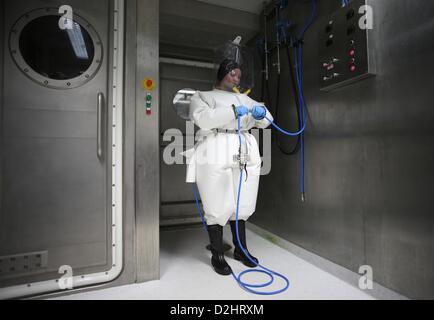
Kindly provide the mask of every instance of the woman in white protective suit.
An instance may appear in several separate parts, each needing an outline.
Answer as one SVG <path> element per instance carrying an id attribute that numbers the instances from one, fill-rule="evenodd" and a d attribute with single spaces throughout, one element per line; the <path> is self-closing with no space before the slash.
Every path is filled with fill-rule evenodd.
<path id="1" fill-rule="evenodd" d="M 223 275 L 229 275 L 233 271 L 224 259 L 223 238 L 223 228 L 229 220 L 235 246 L 234 258 L 249 267 L 257 267 L 244 254 L 239 247 L 236 235 L 236 213 L 238 189 L 240 181 L 240 167 L 244 169 L 239 208 L 239 235 L 242 246 L 247 250 L 246 239 L 245 223 L 255 211 L 260 177 L 261 159 L 256 139 L 247 131 L 253 128 L 266 128 L 271 124 L 266 118 L 274 120 L 266 107 L 243 94 L 233 92 L 234 87 L 238 87 L 242 76 L 240 67 L 234 60 L 226 59 L 220 65 L 217 76 L 217 82 L 214 90 L 207 92 L 198 92 L 191 98 L 190 113 L 190 118 L 201 130 L 197 133 L 198 139 L 193 157 L 189 164 L 187 172 L 187 183 L 197 183 L 201 197 L 210 240 L 212 253 L 211 264 L 216 272 Z M 240 140 L 237 132 L 238 126 L 238 119 L 240 117 L 242 137 L 242 147 L 240 153 Z M 259 259 L 250 255 L 255 261 Z M 240 164 L 240 158 L 244 161 Z"/>

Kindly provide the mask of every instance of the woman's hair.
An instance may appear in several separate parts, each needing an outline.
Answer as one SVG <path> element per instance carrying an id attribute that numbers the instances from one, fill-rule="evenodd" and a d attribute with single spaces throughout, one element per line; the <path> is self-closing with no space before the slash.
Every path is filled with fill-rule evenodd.
<path id="1" fill-rule="evenodd" d="M 239 69 L 240 67 L 238 63 L 233 60 L 227 59 L 225 59 L 220 65 L 217 74 L 217 80 L 219 84 L 225 77 L 228 73 L 236 69 Z"/>

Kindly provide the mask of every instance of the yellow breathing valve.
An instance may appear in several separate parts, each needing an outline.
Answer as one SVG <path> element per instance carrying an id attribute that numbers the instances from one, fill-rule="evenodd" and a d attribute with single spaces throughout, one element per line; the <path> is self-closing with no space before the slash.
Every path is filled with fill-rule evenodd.
<path id="1" fill-rule="evenodd" d="M 238 88 L 237 87 L 233 87 L 233 91 L 238 94 L 240 94 L 240 92 Z"/>
<path id="2" fill-rule="evenodd" d="M 238 94 L 241 94 L 240 90 L 236 87 L 233 87 L 233 91 Z M 248 89 L 248 90 L 243 93 L 243 94 L 248 95 L 250 94 L 252 90 L 250 89 Z"/>

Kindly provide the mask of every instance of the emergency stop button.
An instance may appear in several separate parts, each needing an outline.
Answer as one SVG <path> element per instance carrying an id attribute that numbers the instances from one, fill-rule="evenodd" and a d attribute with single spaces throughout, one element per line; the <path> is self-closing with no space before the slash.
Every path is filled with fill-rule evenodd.
<path id="1" fill-rule="evenodd" d="M 156 87 L 156 83 L 153 79 L 149 78 L 144 78 L 142 82 L 142 87 L 143 85 L 144 90 L 151 91 L 155 90 Z"/>

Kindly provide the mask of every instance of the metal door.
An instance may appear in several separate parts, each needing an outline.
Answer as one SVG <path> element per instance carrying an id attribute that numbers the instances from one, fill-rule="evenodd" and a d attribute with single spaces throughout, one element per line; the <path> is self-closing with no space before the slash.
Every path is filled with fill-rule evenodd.
<path id="1" fill-rule="evenodd" d="M 112 13 L 118 1 L 102 0 L 94 1 L 70 0 L 67 7 L 62 7 L 63 2 L 56 0 L 42 0 L 22 1 L 9 0 L 2 1 L 4 18 L 2 22 L 3 90 L 1 119 L 0 234 L 0 288 L 61 278 L 61 273 L 71 267 L 74 276 L 106 271 L 113 267 L 112 256 L 112 229 L 114 222 L 112 217 L 113 195 L 112 172 L 115 166 L 112 162 L 112 150 L 117 142 L 112 142 L 113 103 L 113 91 L 117 84 L 113 80 L 113 43 L 112 39 L 114 19 Z M 73 18 L 73 24 L 68 18 L 71 13 Z"/>

